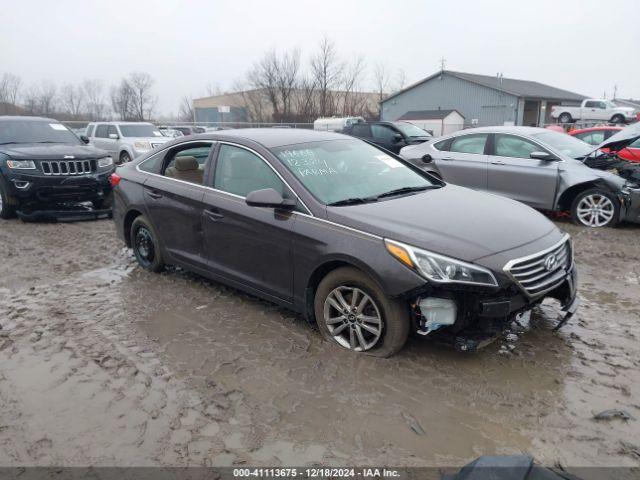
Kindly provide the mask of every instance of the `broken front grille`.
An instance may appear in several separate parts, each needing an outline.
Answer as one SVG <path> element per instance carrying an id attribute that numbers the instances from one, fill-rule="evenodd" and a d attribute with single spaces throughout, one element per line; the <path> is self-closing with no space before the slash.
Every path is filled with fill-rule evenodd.
<path id="1" fill-rule="evenodd" d="M 559 286 L 565 280 L 567 272 L 571 270 L 573 260 L 571 243 L 567 235 L 561 242 L 551 248 L 530 256 L 510 261 L 504 269 L 527 295 L 531 297 L 536 297 L 548 292 Z"/>
<path id="2" fill-rule="evenodd" d="M 96 171 L 96 160 L 56 160 L 54 161 L 41 161 L 40 164 L 44 175 L 79 175 L 92 173 Z"/>

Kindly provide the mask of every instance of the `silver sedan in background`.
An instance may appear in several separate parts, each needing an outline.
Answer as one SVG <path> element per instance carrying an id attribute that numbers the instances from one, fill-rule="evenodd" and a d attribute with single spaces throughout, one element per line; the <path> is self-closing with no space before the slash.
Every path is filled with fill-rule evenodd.
<path id="1" fill-rule="evenodd" d="M 447 136 L 439 137 L 419 145 L 404 147 L 400 153 L 401 157 L 451 183 L 505 196 L 522 202 L 536 209 L 547 211 L 569 211 L 576 223 L 591 227 L 615 226 L 621 220 L 640 222 L 640 188 L 613 173 L 589 168 L 581 160 L 593 150 L 591 146 L 568 135 L 542 128 L 526 127 L 505 127 L 497 126 L 463 130 Z"/>

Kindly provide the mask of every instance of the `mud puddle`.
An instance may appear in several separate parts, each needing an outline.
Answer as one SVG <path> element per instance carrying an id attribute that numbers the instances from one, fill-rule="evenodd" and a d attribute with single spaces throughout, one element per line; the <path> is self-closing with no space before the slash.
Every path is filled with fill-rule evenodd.
<path id="1" fill-rule="evenodd" d="M 2 221 L 0 239 L 8 247 L 0 265 L 0 443 L 0 465 L 36 464 L 41 465 L 299 465 L 303 464 L 362 465 L 460 465 L 482 454 L 530 453 L 547 465 L 640 465 L 634 449 L 640 442 L 640 420 L 594 421 L 591 417 L 602 410 L 621 409 L 640 419 L 640 291 L 640 247 L 637 228 L 590 231 L 559 224 L 573 235 L 583 303 L 576 318 L 558 334 L 552 332 L 559 306 L 551 303 L 534 312 L 528 327 L 474 355 L 463 355 L 429 341 L 413 338 L 403 352 L 390 360 L 354 356 L 323 341 L 319 333 L 290 311 L 176 269 L 157 275 L 141 271 L 116 238 L 110 221 L 48 225 Z"/>

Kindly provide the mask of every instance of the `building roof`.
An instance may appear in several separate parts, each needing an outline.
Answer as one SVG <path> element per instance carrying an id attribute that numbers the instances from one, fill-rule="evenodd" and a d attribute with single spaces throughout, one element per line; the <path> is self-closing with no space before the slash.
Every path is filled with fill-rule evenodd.
<path id="1" fill-rule="evenodd" d="M 638 108 L 640 108 L 640 99 L 631 99 L 615 98 L 613 101 L 616 103 L 631 107 Z"/>
<path id="2" fill-rule="evenodd" d="M 466 118 L 455 109 L 440 109 L 438 110 L 427 110 L 409 111 L 397 119 L 400 120 L 414 120 L 437 119 L 444 119 L 449 115 L 454 112 L 458 113 L 462 118 Z"/>
<path id="3" fill-rule="evenodd" d="M 560 100 L 581 101 L 586 98 L 586 96 L 533 81 L 514 79 L 503 77 L 474 74 L 447 70 L 443 70 L 421 80 L 397 92 L 383 100 L 381 104 L 399 95 L 443 74 L 452 76 L 467 81 L 520 97 Z"/>

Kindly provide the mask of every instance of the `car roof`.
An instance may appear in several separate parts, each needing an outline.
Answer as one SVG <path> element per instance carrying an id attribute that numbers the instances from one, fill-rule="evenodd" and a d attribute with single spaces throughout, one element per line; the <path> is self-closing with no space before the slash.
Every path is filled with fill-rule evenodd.
<path id="1" fill-rule="evenodd" d="M 354 139 L 352 137 L 332 132 L 326 132 L 307 129 L 297 129 L 293 128 L 289 129 L 279 128 L 249 128 L 245 129 L 233 129 L 220 131 L 220 133 L 209 133 L 199 134 L 191 138 L 195 138 L 219 140 L 238 138 L 252 141 L 260 144 L 267 148 L 274 148 L 289 145 L 321 141 L 335 140 Z"/>
<path id="2" fill-rule="evenodd" d="M 145 122 L 125 121 L 93 121 L 95 122 L 90 122 L 90 124 L 96 124 L 117 125 L 133 125 L 142 124 L 155 126 L 153 123 L 149 122 Z"/>
<path id="3" fill-rule="evenodd" d="M 580 133 L 584 133 L 596 131 L 619 131 L 623 129 L 622 127 L 610 126 L 600 126 L 598 127 L 592 127 L 580 129 L 573 130 L 567 133 L 571 134 L 569 135 L 574 135 Z"/>
<path id="4" fill-rule="evenodd" d="M 16 120 L 25 121 L 42 121 L 60 123 L 59 121 L 54 119 L 45 117 L 25 116 L 8 116 L 2 115 L 0 117 L 0 121 L 18 121 Z"/>
<path id="5" fill-rule="evenodd" d="M 471 128 L 462 130 L 455 132 L 452 136 L 463 133 L 507 133 L 531 135 L 538 133 L 548 132 L 551 130 L 547 129 L 538 127 L 514 126 L 490 126 L 488 127 L 483 127 Z"/>

